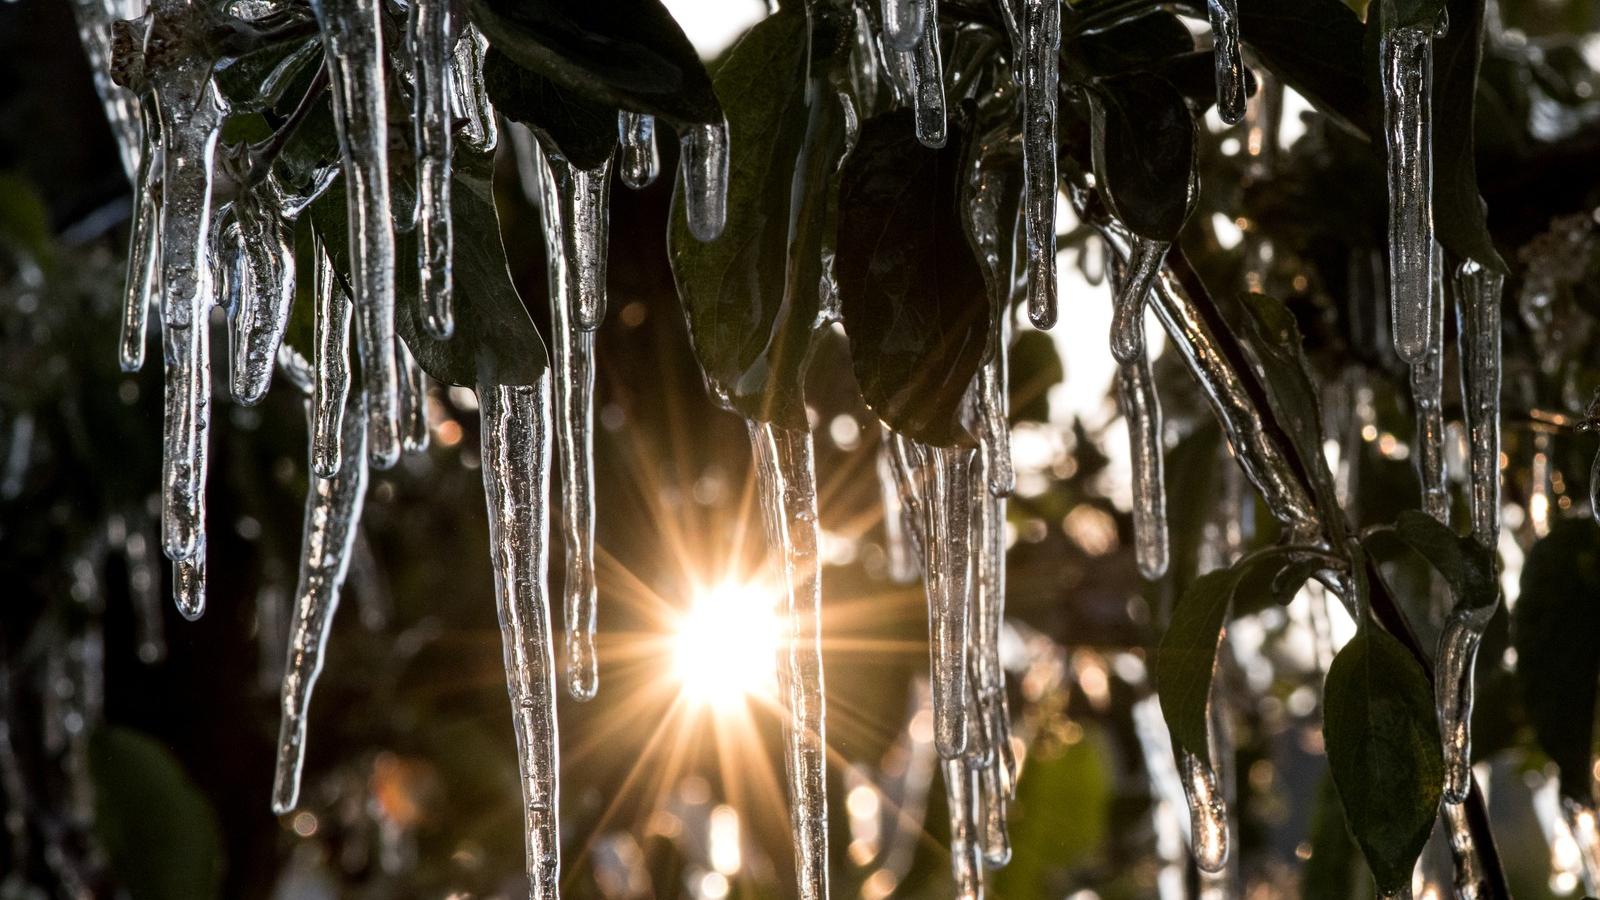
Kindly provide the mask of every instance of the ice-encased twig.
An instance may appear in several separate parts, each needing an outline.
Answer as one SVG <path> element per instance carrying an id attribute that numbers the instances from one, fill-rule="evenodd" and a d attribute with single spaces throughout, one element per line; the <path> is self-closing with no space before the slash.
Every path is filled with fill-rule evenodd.
<path id="1" fill-rule="evenodd" d="M 922 7 L 921 25 L 922 33 L 914 48 L 905 52 L 909 55 L 913 106 L 915 114 L 915 130 L 918 140 L 929 148 L 942 148 L 947 140 L 947 107 L 943 75 L 943 67 L 938 15 L 938 0 L 918 0 Z"/>
<path id="2" fill-rule="evenodd" d="M 1440 635 L 1435 656 L 1435 677 L 1434 686 L 1437 712 L 1443 744 L 1444 772 L 1444 800 L 1447 805 L 1464 804 L 1472 788 L 1471 759 L 1471 721 L 1475 689 L 1474 671 L 1478 648 L 1488 623 L 1498 606 L 1492 605 L 1458 609 L 1449 616 Z"/>
<path id="3" fill-rule="evenodd" d="M 395 244 L 389 187 L 387 107 L 380 3 L 376 0 L 314 0 L 313 7 L 321 30 L 345 178 L 352 288 L 359 323 L 358 338 L 370 432 L 367 443 L 372 463 L 382 469 L 394 465 L 401 451 L 398 391 L 399 372 L 393 348 L 395 333 Z"/>
<path id="4" fill-rule="evenodd" d="M 1118 401 L 1128 426 L 1132 469 L 1133 517 L 1136 562 L 1142 576 L 1152 581 L 1162 578 L 1168 567 L 1169 549 L 1164 480 L 1164 450 L 1162 442 L 1162 414 L 1149 361 L 1142 357 L 1132 363 L 1119 366 L 1117 379 Z"/>
<path id="5" fill-rule="evenodd" d="M 566 626 L 567 682 L 569 693 L 579 699 L 592 699 L 597 689 L 597 662 L 594 641 L 597 603 L 594 563 L 593 389 L 594 381 L 594 332 L 605 307 L 606 227 L 610 160 L 595 170 L 580 170 L 554 151 L 538 152 L 542 219 L 547 255 L 547 270 L 552 319 L 552 366 L 555 376 L 556 432 L 562 496 L 562 531 L 567 553 L 563 591 Z"/>
<path id="6" fill-rule="evenodd" d="M 368 479 L 368 459 L 363 447 L 367 438 L 363 394 L 350 394 L 342 420 L 341 442 L 345 450 L 338 470 L 331 478 L 312 473 L 306 500 L 299 572 L 280 700 L 280 726 L 272 800 L 273 811 L 281 815 L 295 809 L 300 788 L 309 709 L 313 689 L 322 667 L 331 623 L 338 607 L 363 506 Z"/>
<path id="7" fill-rule="evenodd" d="M 1227 124 L 1237 123 L 1244 117 L 1246 106 L 1246 77 L 1240 47 L 1238 0 L 1207 0 L 1208 16 L 1212 33 L 1217 103 L 1220 117 Z"/>
<path id="8" fill-rule="evenodd" d="M 1501 300 L 1504 276 L 1469 259 L 1458 265 L 1455 276 L 1463 396 L 1469 436 L 1472 529 L 1475 538 L 1483 547 L 1496 547 L 1500 525 L 1500 480 Z"/>
<path id="9" fill-rule="evenodd" d="M 727 123 L 723 123 L 687 125 L 680 134 L 680 167 L 683 173 L 684 205 L 689 231 L 699 241 L 712 241 L 721 234 L 726 221 L 730 142 Z"/>
<path id="10" fill-rule="evenodd" d="M 466 23 L 454 48 L 455 67 L 453 80 L 456 106 L 461 116 L 466 120 L 460 136 L 466 145 L 479 152 L 493 151 L 498 141 L 498 127 L 494 109 L 489 100 L 482 73 L 484 58 L 488 48 L 488 41 L 474 25 Z"/>
<path id="11" fill-rule="evenodd" d="M 295 264 L 292 229 L 275 206 L 259 203 L 248 194 L 232 204 L 240 258 L 237 283 L 239 301 L 234 311 L 231 374 L 232 395 L 238 402 L 248 405 L 258 404 L 268 391 L 279 345 L 288 326 L 295 285 Z"/>
<path id="12" fill-rule="evenodd" d="M 1384 130 L 1387 152 L 1389 287 L 1394 348 L 1403 360 L 1417 364 L 1427 354 L 1435 310 L 1431 291 L 1437 276 L 1433 247 L 1431 104 L 1433 51 L 1432 33 L 1417 26 L 1389 26 L 1381 36 L 1379 46 L 1384 114 Z M 1394 0 L 1383 0 L 1392 23 Z"/>
<path id="13" fill-rule="evenodd" d="M 349 350 L 352 303 L 336 276 L 319 236 L 313 240 L 313 257 L 316 262 L 313 329 L 314 339 L 310 424 L 311 472 L 322 477 L 331 477 L 341 469 L 343 421 L 347 398 L 351 385 Z"/>
<path id="14" fill-rule="evenodd" d="M 655 135 L 655 119 L 651 115 L 625 111 L 619 113 L 620 177 L 624 184 L 631 189 L 642 189 L 653 183 L 659 174 L 659 157 Z"/>
<path id="15" fill-rule="evenodd" d="M 441 340 L 451 337 L 454 326 L 452 295 L 453 232 L 451 210 L 451 161 L 454 123 L 451 69 L 454 55 L 449 26 L 449 0 L 412 0 L 408 14 L 407 35 L 414 61 L 413 114 L 413 134 L 416 157 L 416 208 L 417 258 L 423 326 L 430 335 Z"/>
<path id="16" fill-rule="evenodd" d="M 1027 290 L 1029 317 L 1036 327 L 1047 329 L 1054 326 L 1057 316 L 1056 241 L 1055 214 L 1058 191 L 1056 118 L 1059 92 L 1060 0 L 1024 0 L 1021 30 L 1023 45 L 1014 51 L 1021 57 L 1023 130 L 1024 188 L 1023 201 L 1027 254 Z"/>
<path id="17" fill-rule="evenodd" d="M 780 652 L 779 663 L 787 716 L 785 723 L 786 765 L 799 897 L 803 900 L 825 900 L 828 895 L 828 855 L 824 678 L 821 649 L 821 568 L 818 553 L 820 530 L 811 433 L 749 420 L 748 424 L 769 543 L 782 555 L 786 596 L 784 629 L 785 643 Z"/>
<path id="18" fill-rule="evenodd" d="M 957 900 L 978 900 L 982 898 L 984 885 L 977 804 L 980 788 L 978 772 L 968 766 L 965 758 L 944 759 L 941 764 L 945 782 L 950 825 L 950 849 L 954 894 Z"/>
<path id="19" fill-rule="evenodd" d="M 1410 379 L 1416 418 L 1416 448 L 1423 510 L 1444 524 L 1449 524 L 1450 503 L 1447 486 L 1444 447 L 1443 383 L 1444 379 L 1443 328 L 1443 285 L 1441 281 L 1431 284 L 1429 294 L 1431 309 L 1428 319 L 1430 329 L 1425 353 L 1410 365 Z M 1440 255 L 1436 245 L 1435 256 Z"/>
<path id="20" fill-rule="evenodd" d="M 532 386 L 479 385 L 478 394 L 482 420 L 482 469 L 487 501 L 492 556 L 507 682 L 513 715 L 523 801 L 527 872 L 532 900 L 557 900 L 561 850 L 558 837 L 559 757 L 555 701 L 554 656 L 546 584 L 549 537 L 546 506 L 550 477 L 550 376 L 547 369 Z"/>

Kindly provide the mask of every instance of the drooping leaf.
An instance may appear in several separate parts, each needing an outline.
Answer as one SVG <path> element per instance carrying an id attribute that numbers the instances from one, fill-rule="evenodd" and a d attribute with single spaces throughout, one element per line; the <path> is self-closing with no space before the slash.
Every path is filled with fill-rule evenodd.
<path id="1" fill-rule="evenodd" d="M 1475 101 L 1478 91 L 1478 75 L 1484 39 L 1484 0 L 1448 0 L 1449 31 L 1435 42 L 1434 86 L 1432 91 L 1434 214 L 1437 239 L 1453 256 L 1472 259 L 1484 267 L 1506 273 L 1506 265 L 1498 253 L 1488 229 L 1486 209 L 1478 188 L 1475 146 Z"/>
<path id="2" fill-rule="evenodd" d="M 224 861 L 221 834 L 214 810 L 168 751 L 154 740 L 131 730 L 108 726 L 95 730 L 89 744 L 89 767 L 94 786 L 95 835 L 109 858 L 117 880 L 133 900 L 204 900 L 220 896 Z"/>
<path id="3" fill-rule="evenodd" d="M 1600 561 L 1600 527 L 1587 517 L 1561 521 L 1529 551 L 1523 567 L 1520 595 L 1512 615 L 1512 640 L 1517 653 L 1516 671 L 1527 713 L 1540 747 L 1559 767 L 1563 795 L 1590 803 L 1593 799 L 1591 767 L 1597 685 L 1600 669 Z"/>
<path id="4" fill-rule="evenodd" d="M 1138 236 L 1159 241 L 1174 241 L 1193 208 L 1197 197 L 1195 167 L 1195 125 L 1184 97 L 1169 81 L 1152 72 L 1132 72 L 1096 80 L 1086 85 L 1091 111 L 1091 148 L 1094 172 L 1102 195 L 1114 216 Z"/>
<path id="5" fill-rule="evenodd" d="M 1394 530 L 1376 532 L 1367 539 L 1368 544 L 1389 534 L 1425 559 L 1449 584 L 1459 608 L 1486 608 L 1498 602 L 1499 585 L 1494 568 L 1494 556 L 1469 537 L 1463 537 L 1431 516 L 1418 510 L 1410 509 L 1400 512 Z"/>
<path id="6" fill-rule="evenodd" d="M 592 103 L 651 114 L 674 124 L 719 123 L 723 113 L 710 79 L 692 44 L 659 0 L 467 0 L 468 15 L 494 46 L 521 66 L 539 74 Z"/>
<path id="7" fill-rule="evenodd" d="M 518 65 L 499 49 L 491 47 L 485 58 L 483 76 L 486 89 L 495 109 L 510 119 L 529 126 L 554 145 L 565 158 L 578 168 L 593 169 L 604 163 L 618 143 L 616 108 L 592 102 L 531 70 Z"/>
<path id="8" fill-rule="evenodd" d="M 455 330 L 451 339 L 441 341 L 431 337 L 421 325 L 418 299 L 420 293 L 414 232 L 396 235 L 396 329 L 423 369 L 440 382 L 457 385 L 526 385 L 535 383 L 548 365 L 544 345 L 511 279 L 501 239 L 492 186 L 492 157 L 461 149 L 454 157 L 451 192 L 455 234 L 453 259 Z M 310 207 L 307 214 L 321 238 L 337 273 L 349 284 L 350 263 L 344 189 L 341 179 Z"/>
<path id="9" fill-rule="evenodd" d="M 1443 759 L 1432 691 L 1420 666 L 1395 637 L 1370 622 L 1337 654 L 1329 670 L 1324 690 L 1324 738 L 1329 764 L 1352 835 L 1361 848 L 1380 891 L 1388 893 L 1410 883 L 1413 866 L 1434 825 L 1443 788 Z"/>
<path id="10" fill-rule="evenodd" d="M 726 99 L 730 132 L 730 167 L 726 226 L 718 239 L 702 243 L 689 233 L 680 185 L 674 196 L 667 240 L 674 276 L 688 318 L 694 353 L 713 390 L 743 414 L 796 427 L 805 427 L 802 375 L 819 314 L 825 272 L 824 255 L 834 236 L 830 196 L 846 140 L 845 111 L 831 84 L 831 73 L 846 47 L 842 24 L 830 15 L 820 18 L 813 33 L 803 12 L 788 9 L 757 24 L 733 48 L 717 73 L 718 92 Z"/>
<path id="11" fill-rule="evenodd" d="M 1340 0 L 1239 0 L 1240 40 L 1253 51 L 1264 67 L 1302 95 L 1320 111 L 1364 134 L 1371 122 L 1371 101 L 1364 73 L 1364 26 L 1354 11 Z"/>
<path id="12" fill-rule="evenodd" d="M 841 172 L 836 268 L 844 321 L 850 340 L 855 373 L 866 402 L 889 427 L 926 443 L 947 446 L 971 440 L 960 422 L 959 406 L 984 354 L 990 325 L 989 304 L 981 268 L 967 241 L 958 206 L 961 191 L 964 126 L 959 116 L 951 118 L 949 140 L 943 149 L 928 149 L 917 140 L 911 111 L 900 110 L 875 117 L 862 125 L 860 139 Z"/>

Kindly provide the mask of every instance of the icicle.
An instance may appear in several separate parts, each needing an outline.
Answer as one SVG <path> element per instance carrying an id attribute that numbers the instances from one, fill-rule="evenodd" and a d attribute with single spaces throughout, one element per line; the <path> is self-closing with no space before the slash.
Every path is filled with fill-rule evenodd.
<path id="1" fill-rule="evenodd" d="M 925 7 L 925 0 L 882 0 L 881 10 L 884 38 L 891 48 L 901 51 L 911 51 L 922 37 L 924 18 L 928 11 Z"/>
<path id="2" fill-rule="evenodd" d="M 974 612 L 977 637 L 973 660 L 978 725 L 989 753 L 982 772 L 981 843 L 985 863 L 993 869 L 1006 865 L 1012 852 L 1007 831 L 1006 806 L 1014 791 L 1016 764 L 1011 745 L 1009 714 L 1006 707 L 1005 676 L 999 649 L 1004 620 L 1006 545 L 1005 538 L 1006 498 L 983 490 L 977 500 L 977 513 Z M 991 453 L 984 447 L 979 458 L 985 481 L 992 484 L 995 476 L 989 471 Z"/>
<path id="3" fill-rule="evenodd" d="M 185 327 L 168 326 L 163 334 L 165 364 L 163 441 L 162 526 L 164 552 L 171 560 L 183 560 L 197 555 L 204 540 L 205 496 L 208 433 L 210 421 L 210 332 L 206 316 L 202 312 Z"/>
<path id="4" fill-rule="evenodd" d="M 980 445 L 984 454 L 986 481 L 989 493 L 998 497 L 1010 496 L 1015 486 L 1015 477 L 1010 444 L 1006 336 L 1001 334 L 993 345 L 994 354 L 981 367 L 978 374 L 978 405 L 982 438 Z"/>
<path id="5" fill-rule="evenodd" d="M 1471 720 L 1474 696 L 1474 666 L 1480 641 L 1496 606 L 1460 609 L 1449 617 L 1440 636 L 1436 653 L 1435 697 L 1442 738 L 1445 769 L 1444 798 L 1447 805 L 1464 803 L 1471 789 Z"/>
<path id="6" fill-rule="evenodd" d="M 799 897 L 803 900 L 825 900 L 828 895 L 828 855 L 824 681 L 821 650 L 821 571 L 818 553 L 820 534 L 812 440 L 809 432 L 747 420 L 770 545 L 783 555 L 783 570 L 787 596 L 784 649 L 779 653 L 780 678 L 789 715 L 785 723 L 786 761 Z"/>
<path id="7" fill-rule="evenodd" d="M 180 614 L 188 621 L 195 621 L 204 614 L 206 599 L 206 554 L 205 539 L 203 534 L 194 552 L 190 557 L 173 561 L 173 593 L 175 604 Z"/>
<path id="8" fill-rule="evenodd" d="M 879 447 L 877 469 L 884 512 L 884 527 L 888 574 L 893 582 L 904 584 L 917 580 L 920 551 L 913 534 L 914 525 L 907 521 L 912 514 L 902 502 L 902 490 L 896 474 L 891 440 L 885 440 Z"/>
<path id="9" fill-rule="evenodd" d="M 487 501 L 498 610 L 521 776 L 528 879 L 533 900 L 556 900 L 559 894 L 558 784 L 559 756 L 555 702 L 554 663 L 546 585 L 548 531 L 546 506 L 549 484 L 550 440 L 550 377 L 547 371 L 534 386 L 478 386 L 482 425 L 482 469 Z"/>
<path id="10" fill-rule="evenodd" d="M 1431 310 L 1428 319 L 1430 329 L 1426 352 L 1411 365 L 1410 377 L 1417 422 L 1415 440 L 1422 491 L 1422 509 L 1441 522 L 1448 525 L 1450 503 L 1446 480 L 1446 466 L 1444 454 L 1443 377 L 1443 286 L 1441 281 L 1430 285 Z M 1435 244 L 1436 268 L 1440 251 Z"/>
<path id="11" fill-rule="evenodd" d="M 363 394 L 355 393 L 347 399 L 341 441 L 345 451 L 338 470 L 331 478 L 312 474 L 306 500 L 300 563 L 280 704 L 281 717 L 272 800 L 273 812 L 282 815 L 295 809 L 300 788 L 309 707 L 313 689 L 322 667 L 327 640 L 347 572 L 368 482 L 368 460 L 363 446 L 367 438 Z"/>
<path id="12" fill-rule="evenodd" d="M 452 50 L 448 0 L 411 0 L 407 23 L 408 39 L 414 60 L 413 125 L 417 183 L 415 216 L 423 327 L 432 336 L 443 341 L 453 334 L 452 285 L 453 237 L 450 195 L 453 117 L 451 78 Z"/>
<path id="13" fill-rule="evenodd" d="M 1057 314 L 1056 240 L 1055 213 L 1058 193 L 1056 123 L 1059 72 L 1060 22 L 1060 0 L 1024 0 L 1022 30 L 1023 45 L 1015 50 L 1021 59 L 1023 120 L 1024 195 L 1023 200 L 1027 252 L 1028 314 L 1034 325 L 1045 330 L 1055 325 Z"/>
<path id="14" fill-rule="evenodd" d="M 720 235 L 725 224 L 729 162 L 729 137 L 727 123 L 723 121 L 715 124 L 700 124 L 688 126 L 680 136 L 680 166 L 682 170 L 686 217 L 691 234 L 699 241 L 712 241 Z"/>
<path id="15" fill-rule="evenodd" d="M 1500 525 L 1500 473 L 1501 314 L 1500 310 L 1503 276 L 1468 259 L 1456 269 L 1455 280 L 1463 389 L 1469 434 L 1471 483 L 1471 511 L 1474 536 L 1481 545 L 1491 548 L 1496 547 Z"/>
<path id="16" fill-rule="evenodd" d="M 959 757 L 943 759 L 942 766 L 946 788 L 950 825 L 950 847 L 952 874 L 955 882 L 955 897 L 959 900 L 981 900 L 983 893 L 982 863 L 976 803 L 980 787 L 977 773 L 968 767 L 965 760 Z"/>
<path id="17" fill-rule="evenodd" d="M 1180 767 L 1184 789 L 1191 815 L 1191 847 L 1197 865 L 1203 872 L 1220 872 L 1227 863 L 1229 853 L 1228 838 L 1228 813 L 1216 773 L 1209 763 L 1189 751 L 1181 751 Z"/>
<path id="18" fill-rule="evenodd" d="M 395 344 L 395 351 L 401 374 L 399 399 L 403 429 L 403 447 L 407 453 L 419 453 L 427 450 L 430 436 L 427 405 L 427 382 L 425 374 L 403 341 L 397 337 Z"/>
<path id="19" fill-rule="evenodd" d="M 131 180 L 135 180 L 142 167 L 142 159 L 146 146 L 142 133 L 140 104 L 134 93 L 113 81 L 112 31 L 114 22 L 140 18 L 144 4 L 138 0 L 75 0 L 73 6 L 78 25 L 79 35 L 92 69 L 94 82 L 119 149 L 125 172 Z"/>
<path id="20" fill-rule="evenodd" d="M 623 111 L 619 113 L 619 142 L 621 150 L 620 176 L 624 184 L 631 189 L 642 189 L 653 183 L 659 174 L 659 158 L 655 137 L 655 119 L 651 115 Z"/>
<path id="21" fill-rule="evenodd" d="M 278 348 L 288 325 L 295 286 L 295 266 L 292 229 L 275 207 L 257 204 L 248 196 L 233 204 L 242 264 L 239 268 L 239 302 L 234 312 L 233 327 L 232 392 L 235 400 L 247 405 L 258 404 L 268 390 Z"/>
<path id="22" fill-rule="evenodd" d="M 359 320 L 358 336 L 371 434 L 367 443 L 372 463 L 382 469 L 392 466 L 402 450 L 398 403 L 398 369 L 393 347 L 395 331 L 395 246 L 389 188 L 387 111 L 380 4 L 377 0 L 314 0 L 313 6 L 323 37 L 325 62 L 328 69 L 347 192 L 348 235 L 354 301 Z"/>
<path id="23" fill-rule="evenodd" d="M 1128 426 L 1132 467 L 1133 513 L 1136 559 L 1141 576 L 1152 581 L 1160 579 L 1168 568 L 1169 554 L 1162 435 L 1162 415 L 1148 359 L 1141 359 L 1119 367 L 1117 383 L 1119 403 Z"/>
<path id="24" fill-rule="evenodd" d="M 1447 837 L 1454 866 L 1453 883 L 1455 900 L 1483 900 L 1490 896 L 1488 886 L 1484 880 L 1476 845 L 1467 822 L 1465 805 L 1446 802 L 1441 809 L 1447 827 Z"/>
<path id="25" fill-rule="evenodd" d="M 1121 281 L 1114 295 L 1114 314 L 1111 332 L 1111 350 L 1116 361 L 1125 366 L 1145 358 L 1144 321 L 1145 303 L 1151 284 L 1160 270 L 1169 247 L 1167 243 L 1134 237 L 1125 277 L 1113 281 Z"/>
<path id="26" fill-rule="evenodd" d="M 488 48 L 488 41 L 476 27 L 468 23 L 463 29 L 454 49 L 454 76 L 452 80 L 457 108 L 466 121 L 461 133 L 462 140 L 471 148 L 480 152 L 488 152 L 494 149 L 498 141 L 498 128 L 494 109 L 489 100 L 482 76 L 484 57 Z"/>
<path id="27" fill-rule="evenodd" d="M 566 548 L 564 592 L 568 691 L 583 701 L 594 697 L 598 676 L 594 642 L 595 622 L 593 438 L 594 329 L 604 312 L 607 201 L 610 161 L 595 170 L 579 170 L 557 154 L 540 152 L 541 206 L 547 252 L 552 321 L 552 367 L 555 373 L 556 432 L 562 483 L 562 530 Z"/>
<path id="28" fill-rule="evenodd" d="M 943 147 L 947 138 L 947 113 L 938 17 L 938 0 L 914 0 L 922 6 L 921 27 L 922 33 L 914 49 L 906 52 L 910 65 L 910 82 L 915 119 L 916 134 L 920 142 L 931 149 Z"/>
<path id="29" fill-rule="evenodd" d="M 1432 292 L 1436 276 L 1433 248 L 1431 105 L 1433 49 L 1431 32 L 1412 26 L 1390 26 L 1383 33 L 1379 46 L 1387 156 L 1390 298 L 1394 348 L 1404 361 L 1418 364 L 1428 355 L 1436 312 Z M 1386 20 L 1393 23 L 1395 0 L 1383 0 Z"/>
<path id="30" fill-rule="evenodd" d="M 1246 108 L 1246 76 L 1240 50 L 1238 0 L 1207 0 L 1208 13 L 1214 44 L 1213 49 L 1218 110 L 1221 119 L 1228 124 L 1238 123 L 1244 116 Z"/>
<path id="31" fill-rule="evenodd" d="M 124 372 L 135 372 L 142 368 L 145 355 L 147 326 L 150 306 L 160 291 L 160 241 L 161 177 L 164 165 L 158 132 L 159 119 L 151 103 L 141 109 L 147 140 L 140 159 L 134 183 L 133 219 L 124 292 L 118 362 Z"/>
<path id="32" fill-rule="evenodd" d="M 313 256 L 316 261 L 316 279 L 314 289 L 314 358 L 310 421 L 311 471 L 317 476 L 330 478 L 341 469 L 343 421 L 351 380 L 349 364 L 349 342 L 351 301 L 340 284 L 320 239 L 314 238 Z"/>

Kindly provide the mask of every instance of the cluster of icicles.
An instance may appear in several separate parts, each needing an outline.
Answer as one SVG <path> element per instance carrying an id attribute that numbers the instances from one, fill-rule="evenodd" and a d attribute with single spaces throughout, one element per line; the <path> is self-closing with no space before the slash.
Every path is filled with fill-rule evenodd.
<path id="1" fill-rule="evenodd" d="M 484 151 L 494 146 L 498 129 L 479 77 L 486 41 L 469 25 L 454 26 L 443 0 L 411 0 L 408 23 L 418 195 L 414 212 L 390 209 L 382 32 L 376 0 L 319 0 L 315 4 L 343 160 L 303 185 L 281 185 L 273 173 L 218 187 L 219 134 L 228 110 L 212 76 L 212 61 L 181 54 L 118 84 L 110 78 L 113 44 L 153 51 L 207 23 L 201 4 L 179 0 L 79 0 L 76 12 L 137 198 L 120 351 L 125 370 L 142 365 L 148 309 L 158 302 L 165 373 L 162 547 L 173 564 L 177 607 L 190 619 L 204 611 L 206 450 L 210 416 L 210 307 L 221 306 L 231 317 L 230 392 L 242 404 L 260 401 L 276 368 L 307 396 L 311 474 L 272 807 L 287 812 L 297 801 L 307 707 L 346 570 L 371 466 L 386 467 L 427 443 L 423 374 L 395 333 L 395 212 L 417 229 L 421 322 L 433 338 L 452 334 L 450 176 L 454 121 L 466 121 L 459 138 Z M 554 375 L 525 386 L 481 386 L 483 466 L 507 673 L 523 782 L 528 868 L 533 896 L 555 897 L 558 866 L 554 650 L 545 587 L 551 431 L 562 476 L 567 683 L 574 697 L 591 698 L 597 689 L 591 442 L 594 332 L 604 317 L 609 161 L 581 170 L 520 127 L 509 130 L 527 192 L 541 207 L 549 260 Z M 983 869 L 1008 859 L 1005 816 L 1017 779 L 998 645 L 1003 613 L 1006 499 L 1013 482 L 1007 429 L 1004 327 L 968 396 L 975 448 L 929 446 L 885 429 L 881 462 L 894 577 L 926 579 L 936 740 L 950 801 L 953 869 L 961 896 L 981 894 Z M 1148 305 L 1206 394 L 1243 470 L 1292 534 L 1314 539 L 1323 529 L 1288 460 L 1182 284 L 1164 264 L 1167 248 L 1105 221 L 1096 226 L 1112 251 L 1118 400 L 1130 427 L 1137 565 L 1146 578 L 1160 578 L 1167 566 L 1161 413 L 1145 349 L 1144 314 Z M 801 898 L 828 894 L 818 506 L 811 435 L 752 420 L 750 427 L 770 543 L 782 554 L 790 638 L 780 663 L 788 713 L 786 758 Z M 1432 230 L 1428 101 L 1433 34 L 1398 28 L 1382 40 L 1390 193 L 1391 296 L 1396 350 L 1412 365 L 1426 509 L 1444 518 L 1442 375 L 1443 280 Z M 1022 277 L 1030 320 L 1046 329 L 1056 321 L 1056 109 L 1061 13 L 1058 0 L 1001 0 L 1019 66 L 1024 158 Z M 1491 547 L 1498 527 L 1499 275 L 1469 260 L 1455 272 L 1472 448 L 1473 533 Z M 881 57 L 914 106 L 918 138 L 939 147 L 947 135 L 937 0 L 882 0 Z M 352 296 L 346 295 L 320 246 L 313 278 L 315 338 L 308 358 L 282 342 L 296 279 L 291 224 L 342 170 L 347 191 Z M 1451 620 L 1439 697 L 1454 805 L 1465 799 L 1471 663 L 1486 615 Z M 682 166 L 690 231 L 707 240 L 723 229 L 728 155 L 725 125 L 685 129 Z M 1184 753 L 1180 773 L 1191 811 L 1194 856 L 1203 871 L 1221 871 L 1228 856 L 1227 811 L 1210 761 Z M 1232 124 L 1246 114 L 1235 2 L 1211 0 L 1219 111 Z M 658 170 L 652 117 L 624 111 L 619 119 L 620 175 L 630 188 L 650 184 Z M 972 223 L 993 268 L 1014 254 L 998 244 L 992 204 L 976 203 Z M 352 317 L 362 375 L 357 389 L 348 358 Z"/>

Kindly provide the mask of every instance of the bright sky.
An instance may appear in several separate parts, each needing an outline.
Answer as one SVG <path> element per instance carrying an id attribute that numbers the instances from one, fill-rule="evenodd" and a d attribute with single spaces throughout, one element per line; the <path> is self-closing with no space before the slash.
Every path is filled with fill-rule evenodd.
<path id="1" fill-rule="evenodd" d="M 714 57 L 733 43 L 746 30 L 769 13 L 765 0 L 663 0 L 664 4 L 685 32 L 702 57 L 708 59 Z"/>

